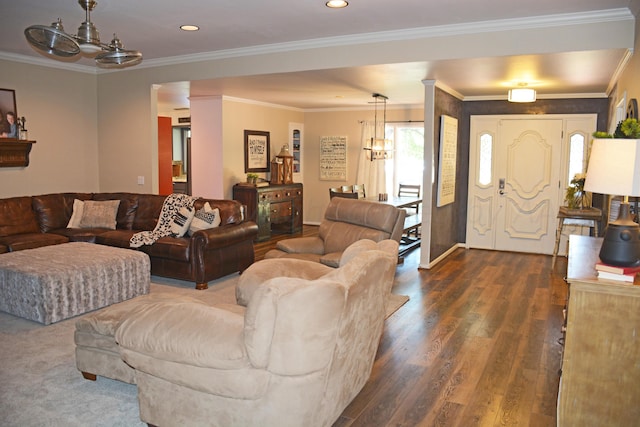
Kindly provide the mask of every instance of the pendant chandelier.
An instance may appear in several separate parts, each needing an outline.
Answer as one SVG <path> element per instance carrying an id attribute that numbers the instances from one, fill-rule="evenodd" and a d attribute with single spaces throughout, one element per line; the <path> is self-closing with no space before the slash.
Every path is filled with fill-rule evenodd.
<path id="1" fill-rule="evenodd" d="M 90 13 L 98 3 L 94 0 L 78 0 L 79 5 L 85 10 L 86 19 L 80 26 L 76 35 L 66 33 L 60 19 L 48 26 L 42 25 L 33 25 L 25 29 L 24 33 L 27 40 L 33 47 L 47 54 L 64 58 L 69 58 L 80 54 L 86 56 L 94 58 L 98 66 L 105 68 L 120 68 L 139 64 L 142 60 L 142 54 L 138 51 L 124 49 L 123 44 L 115 34 L 110 44 L 104 44 L 100 42 L 99 34 L 95 26 L 90 19 Z"/>
<path id="2" fill-rule="evenodd" d="M 393 155 L 393 141 L 385 138 L 386 122 L 386 104 L 388 97 L 378 93 L 373 93 L 372 96 L 374 99 L 374 134 L 370 141 L 370 146 L 363 148 L 368 152 L 370 161 L 392 159 Z M 378 137 L 378 128 L 377 113 L 379 104 L 383 104 L 383 110 L 382 133 L 381 137 Z"/>

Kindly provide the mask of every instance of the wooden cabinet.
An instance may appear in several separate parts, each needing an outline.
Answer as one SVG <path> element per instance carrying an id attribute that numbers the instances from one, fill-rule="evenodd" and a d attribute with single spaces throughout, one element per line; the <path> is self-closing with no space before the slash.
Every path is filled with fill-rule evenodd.
<path id="1" fill-rule="evenodd" d="M 634 285 L 601 281 L 596 278 L 594 266 L 602 239 L 570 235 L 568 271 L 569 297 L 567 308 L 567 320 L 558 405 L 558 426 L 637 426 L 640 415 L 640 289 L 637 277 Z"/>
<path id="2" fill-rule="evenodd" d="M 303 201 L 303 184 L 272 185 L 261 187 L 243 184 L 236 184 L 233 189 L 233 198 L 246 206 L 246 219 L 257 223 L 259 229 L 257 241 L 269 240 L 272 233 L 287 233 L 292 234 L 302 231 Z"/>

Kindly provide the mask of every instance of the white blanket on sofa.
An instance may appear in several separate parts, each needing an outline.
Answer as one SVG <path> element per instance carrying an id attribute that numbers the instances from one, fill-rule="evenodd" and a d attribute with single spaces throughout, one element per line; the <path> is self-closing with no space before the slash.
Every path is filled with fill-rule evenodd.
<path id="1" fill-rule="evenodd" d="M 199 197 L 196 197 L 183 194 L 170 194 L 164 201 L 160 216 L 156 225 L 153 231 L 142 231 L 134 234 L 130 240 L 130 247 L 136 248 L 145 245 L 151 245 L 160 238 L 171 235 L 171 224 L 176 213 L 184 206 L 191 207 Z"/>

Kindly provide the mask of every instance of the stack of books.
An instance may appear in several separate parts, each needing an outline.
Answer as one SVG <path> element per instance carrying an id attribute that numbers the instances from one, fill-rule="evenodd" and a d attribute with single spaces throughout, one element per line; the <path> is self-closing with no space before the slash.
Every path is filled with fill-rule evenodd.
<path id="1" fill-rule="evenodd" d="M 618 281 L 633 283 L 636 275 L 640 272 L 640 266 L 628 267 L 620 267 L 598 262 L 595 266 L 597 273 L 598 278 L 600 279 Z"/>

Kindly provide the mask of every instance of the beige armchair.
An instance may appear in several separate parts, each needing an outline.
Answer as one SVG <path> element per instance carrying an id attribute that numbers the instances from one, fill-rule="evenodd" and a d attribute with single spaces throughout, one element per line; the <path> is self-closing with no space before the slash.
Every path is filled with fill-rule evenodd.
<path id="1" fill-rule="evenodd" d="M 135 369 L 141 419 L 148 424 L 166 426 L 193 425 L 220 426 L 331 426 L 359 392 L 369 378 L 383 328 L 386 299 L 392 286 L 397 256 L 378 250 L 357 253 L 349 262 L 315 280 L 290 277 L 274 277 L 255 289 L 245 308 L 240 306 L 211 306 L 195 302 L 161 302 L 147 306 L 123 322 L 115 334 L 123 359 Z"/>
<path id="2" fill-rule="evenodd" d="M 404 226 L 405 211 L 390 205 L 375 202 L 334 197 L 330 201 L 319 228 L 319 235 L 314 237 L 304 237 L 281 240 L 277 242 L 276 247 L 265 254 L 265 258 L 293 258 L 319 262 L 332 267 L 338 267 L 342 253 L 347 247 L 358 240 L 367 239 L 375 241 L 390 239 L 400 242 Z"/>

